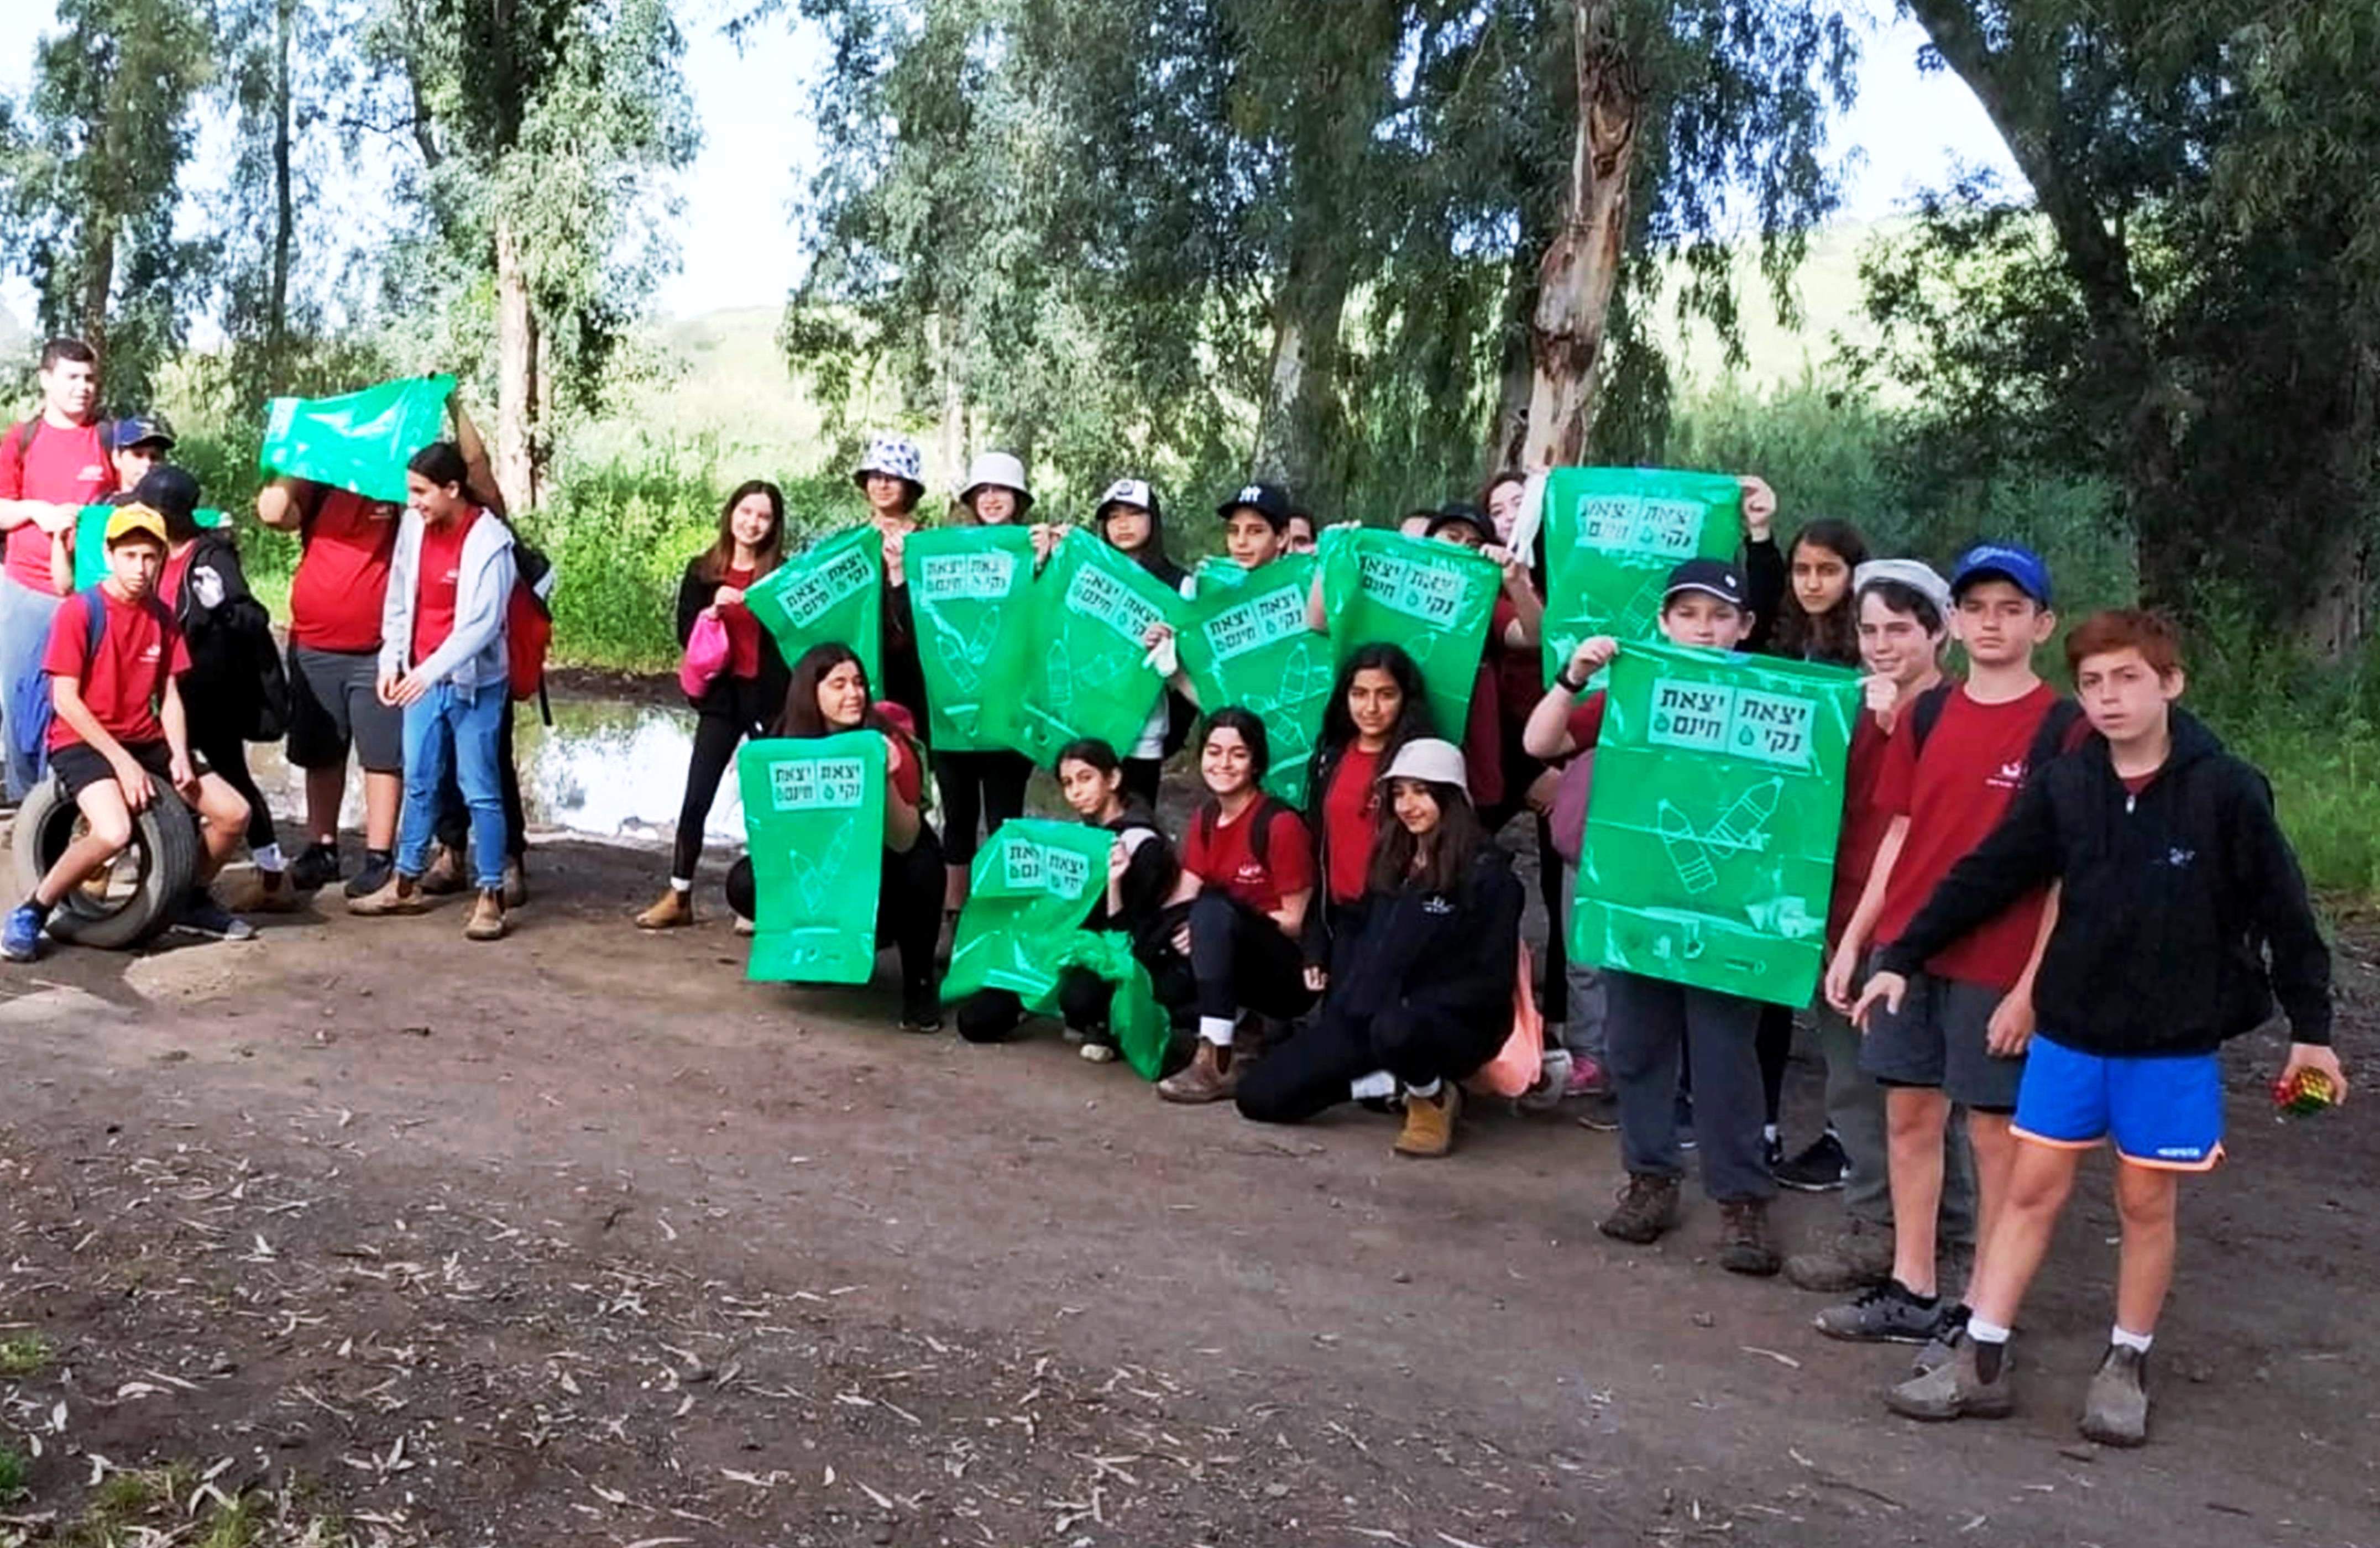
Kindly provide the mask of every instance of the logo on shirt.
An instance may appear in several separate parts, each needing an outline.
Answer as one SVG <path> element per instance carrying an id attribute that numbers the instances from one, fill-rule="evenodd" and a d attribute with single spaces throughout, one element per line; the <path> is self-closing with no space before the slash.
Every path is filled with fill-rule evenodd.
<path id="1" fill-rule="evenodd" d="M 2170 869 L 2180 870 L 2189 868 L 2195 858 L 2195 850 L 2186 847 L 2176 847 L 2169 848 L 2167 862 Z"/>
<path id="2" fill-rule="evenodd" d="M 1437 895 L 1430 895 L 1424 899 L 1422 907 L 1426 913 L 1435 916 L 1451 916 L 1454 911 L 1452 904 L 1444 896 Z"/>
<path id="3" fill-rule="evenodd" d="M 2027 770 L 2026 759 L 2019 758 L 2003 762 L 1996 772 L 1987 777 L 1985 782 L 1988 786 L 1998 789 L 2016 789 L 2023 784 Z"/>
<path id="4" fill-rule="evenodd" d="M 107 469 L 98 464 L 91 464 L 84 467 L 77 476 L 79 481 L 107 481 L 109 477 Z"/>
<path id="5" fill-rule="evenodd" d="M 143 647 L 140 658 L 142 663 L 154 663 L 162 657 L 162 645 L 152 642 Z"/>
<path id="6" fill-rule="evenodd" d="M 1261 864 L 1251 859 L 1242 861 L 1235 872 L 1235 881 L 1247 884 L 1262 884 L 1267 878 L 1267 871 Z"/>

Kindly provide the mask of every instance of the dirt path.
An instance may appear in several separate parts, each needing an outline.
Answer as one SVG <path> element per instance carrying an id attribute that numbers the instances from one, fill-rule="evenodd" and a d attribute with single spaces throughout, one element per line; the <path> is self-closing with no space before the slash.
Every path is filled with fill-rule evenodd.
<path id="1" fill-rule="evenodd" d="M 0 1505 L 0 1541 L 87 1542 L 95 1518 L 197 1530 L 224 1514 L 200 1490 L 244 1501 L 257 1543 L 335 1530 L 356 1543 L 1213 1543 L 1449 1544 L 2074 1542 L 2181 1548 L 2380 1542 L 2374 1431 L 2380 1355 L 2362 1308 L 2375 1275 L 2373 1102 L 2306 1128 L 2274 1125 L 2245 1059 L 2235 1057 L 2234 1164 L 2190 1201 L 2179 1307 L 2160 1335 L 2157 1443 L 2126 1456 L 2079 1442 L 2070 1417 L 2107 1319 L 2113 1216 L 2102 1200 L 2078 1212 L 2027 1319 L 2025 1405 L 2012 1422 L 1929 1432 L 1889 1419 L 1875 1397 L 1907 1353 L 1842 1348 L 1808 1330 L 1816 1299 L 1718 1273 L 1707 1206 L 1658 1249 L 1621 1249 L 1591 1229 L 1617 1178 L 1613 1140 L 1560 1120 L 1485 1115 L 1448 1164 L 1395 1162 L 1385 1120 L 1354 1113 L 1300 1130 L 1261 1130 L 1223 1111 L 1166 1109 L 1120 1067 L 1087 1067 L 1053 1038 L 990 1049 L 897 1035 L 880 997 L 747 985 L 724 920 L 662 938 L 627 928 L 655 871 L 642 854 L 568 843 L 540 847 L 536 899 L 505 945 L 466 946 L 455 909 L 404 922 L 296 916 L 250 946 L 189 946 L 136 958 L 70 950 L 0 977 L 0 1039 L 13 1083 L 0 1145 L 0 1437 L 29 1458 L 29 1496 Z M 2350 1063 L 2369 1062 L 2379 989 L 2356 954 L 2341 1031 Z M 1789 1237 L 1829 1228 L 1830 1201 L 1786 1203 Z"/>

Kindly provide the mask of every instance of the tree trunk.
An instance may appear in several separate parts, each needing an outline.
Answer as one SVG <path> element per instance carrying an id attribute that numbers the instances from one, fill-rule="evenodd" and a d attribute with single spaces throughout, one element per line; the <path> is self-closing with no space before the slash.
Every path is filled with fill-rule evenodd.
<path id="1" fill-rule="evenodd" d="M 1560 225 L 1538 269 L 1536 299 L 1530 322 L 1533 381 L 1520 460 L 1526 467 L 1573 465 L 1582 459 L 1591 426 L 1608 309 L 1620 273 L 1628 221 L 1630 184 L 1643 104 L 1642 77 L 1620 41 L 1615 0 L 1575 0 L 1577 122 L 1572 175 Z"/>
<path id="2" fill-rule="evenodd" d="M 266 383 L 276 394 L 285 385 L 287 368 L 287 306 L 294 233 L 294 210 L 291 165 L 292 94 L 291 54 L 297 0 L 277 0 L 276 14 L 274 99 L 275 116 L 273 142 L 274 213 L 270 284 L 266 323 Z"/>
<path id="3" fill-rule="evenodd" d="M 1252 465 L 1254 477 L 1289 487 L 1293 498 L 1319 511 L 1335 506 L 1340 484 L 1333 461 L 1342 411 L 1337 384 L 1342 323 L 1350 285 L 1347 265 L 1325 253 L 1294 254 L 1273 305 L 1274 342 Z M 1337 239 L 1329 232 L 1314 232 L 1311 239 L 1316 248 L 1331 248 Z"/>
<path id="4" fill-rule="evenodd" d="M 1539 223 L 1529 220 L 1512 257 L 1506 291 L 1498 396 L 1488 444 L 1488 465 L 1480 470 L 1482 481 L 1500 470 L 1521 467 L 1535 378 L 1530 324 L 1536 305 L 1538 270 L 1548 238 Z"/>
<path id="5" fill-rule="evenodd" d="M 103 211 L 89 215 L 91 235 L 78 325 L 79 337 L 97 352 L 103 365 L 106 362 L 109 305 L 115 266 L 117 214 Z"/>
<path id="6" fill-rule="evenodd" d="M 2372 538 L 2376 512 L 2350 504 L 2342 519 L 2330 523 L 2308 574 L 2309 591 L 2296 632 L 2302 647 L 2318 659 L 2337 662 L 2356 649 L 2366 634 L 2372 579 Z M 2380 342 L 2366 338 L 2356 347 L 2347 386 L 2350 398 L 2339 432 L 2332 440 L 2338 486 L 2351 503 L 2368 484 L 2367 469 L 2376 437 L 2380 437 Z"/>
<path id="7" fill-rule="evenodd" d="M 520 241 L 508 215 L 501 211 L 496 215 L 498 392 L 493 455 L 495 474 L 508 510 L 516 515 L 534 508 L 539 494 L 534 446 L 538 394 L 538 335 Z"/>

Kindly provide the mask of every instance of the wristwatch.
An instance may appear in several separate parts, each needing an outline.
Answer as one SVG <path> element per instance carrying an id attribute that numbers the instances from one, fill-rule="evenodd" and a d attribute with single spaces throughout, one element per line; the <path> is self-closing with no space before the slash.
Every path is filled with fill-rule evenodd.
<path id="1" fill-rule="evenodd" d="M 1585 681 L 1572 681 L 1569 667 L 1566 664 L 1558 673 L 1555 681 L 1557 686 L 1566 692 L 1573 695 L 1581 691 L 1586 686 Z"/>

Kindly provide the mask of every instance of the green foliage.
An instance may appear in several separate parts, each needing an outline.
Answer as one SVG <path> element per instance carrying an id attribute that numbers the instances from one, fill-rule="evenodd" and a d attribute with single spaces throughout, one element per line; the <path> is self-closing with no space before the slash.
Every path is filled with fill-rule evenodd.
<path id="1" fill-rule="evenodd" d="M 0 1378 L 19 1379 L 38 1374 L 48 1367 L 52 1353 L 49 1341 L 38 1333 L 25 1333 L 0 1339 Z M 0 1493 L 6 1493 L 5 1487 L 0 1487 Z"/>
<path id="2" fill-rule="evenodd" d="M 22 1453 L 11 1445 L 0 1444 L 0 1504 L 12 1501 L 26 1489 L 30 1471 L 29 1461 Z"/>

